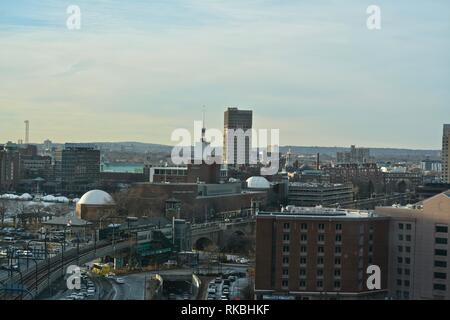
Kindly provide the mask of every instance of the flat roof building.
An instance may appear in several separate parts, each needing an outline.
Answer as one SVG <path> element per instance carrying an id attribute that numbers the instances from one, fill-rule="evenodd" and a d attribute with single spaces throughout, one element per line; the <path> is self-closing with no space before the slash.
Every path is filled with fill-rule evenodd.
<path id="1" fill-rule="evenodd" d="M 389 234 L 389 295 L 395 299 L 450 299 L 449 231 L 450 221 L 450 190 L 413 205 L 386 207 L 378 207 L 374 210 L 380 215 L 390 217 Z"/>
<path id="2" fill-rule="evenodd" d="M 388 259 L 387 253 L 388 241 L 386 235 L 388 227 L 388 218 L 380 216 L 370 211 L 346 210 L 316 207 L 310 208 L 288 206 L 281 212 L 258 212 L 256 220 L 256 261 L 255 294 L 258 299 L 273 299 L 281 296 L 296 299 L 383 299 L 387 293 L 387 277 L 383 272 L 387 271 Z M 378 265 L 381 270 L 381 287 L 377 290 L 369 290 L 366 285 L 368 275 L 366 271 L 369 265 Z"/>

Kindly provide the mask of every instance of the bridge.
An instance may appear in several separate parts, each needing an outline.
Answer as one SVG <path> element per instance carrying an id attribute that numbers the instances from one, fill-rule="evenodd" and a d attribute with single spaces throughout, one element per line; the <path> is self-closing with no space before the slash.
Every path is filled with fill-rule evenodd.
<path id="1" fill-rule="evenodd" d="M 227 240 L 234 235 L 243 236 L 249 236 L 255 234 L 256 226 L 256 221 L 254 217 L 250 217 L 246 218 L 237 219 L 227 222 L 215 222 L 192 225 L 191 230 L 193 249 L 202 250 L 210 245 L 214 244 L 220 246 L 226 243 Z"/>

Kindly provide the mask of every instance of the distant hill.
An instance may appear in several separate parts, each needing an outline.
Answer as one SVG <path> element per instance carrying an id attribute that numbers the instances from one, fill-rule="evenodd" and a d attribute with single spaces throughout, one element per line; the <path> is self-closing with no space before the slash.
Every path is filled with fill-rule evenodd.
<path id="1" fill-rule="evenodd" d="M 370 148 L 369 146 L 371 156 L 378 158 L 406 159 L 424 159 L 428 156 L 432 159 L 440 159 L 441 150 L 420 150 L 410 149 L 388 148 Z M 337 147 L 298 146 L 284 146 L 280 147 L 280 152 L 285 153 L 290 149 L 292 153 L 299 154 L 317 154 L 315 153 L 325 154 L 329 156 L 335 156 L 337 152 L 347 151 L 351 148 Z"/>
<path id="2" fill-rule="evenodd" d="M 96 145 L 102 150 L 107 151 L 110 151 L 144 153 L 170 153 L 173 147 L 168 145 L 148 143 L 130 141 L 128 142 L 92 142 Z M 403 159 L 407 160 L 416 159 L 424 159 L 428 156 L 432 159 L 439 159 L 441 151 L 439 150 L 421 150 L 397 148 L 370 148 L 369 146 L 371 155 L 376 158 Z M 300 146 L 280 146 L 280 153 L 286 153 L 290 148 L 292 153 L 297 154 L 313 154 L 320 153 L 320 154 L 334 157 L 336 152 L 349 151 L 349 148 L 339 147 Z M 62 144 L 53 144 L 56 146 L 62 146 Z"/>

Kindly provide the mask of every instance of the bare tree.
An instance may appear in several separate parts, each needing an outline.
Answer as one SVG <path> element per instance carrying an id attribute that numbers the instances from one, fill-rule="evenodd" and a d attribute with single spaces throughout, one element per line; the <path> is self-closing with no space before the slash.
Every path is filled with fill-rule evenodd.
<path id="1" fill-rule="evenodd" d="M 4 199 L 0 199 L 0 216 L 1 224 L 2 228 L 4 226 L 4 222 L 7 210 L 7 208 L 6 201 Z"/>

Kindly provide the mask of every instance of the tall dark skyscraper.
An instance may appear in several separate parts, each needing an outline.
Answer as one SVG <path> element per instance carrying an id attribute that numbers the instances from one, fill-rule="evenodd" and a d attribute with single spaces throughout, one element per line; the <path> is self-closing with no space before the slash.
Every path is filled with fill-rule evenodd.
<path id="1" fill-rule="evenodd" d="M 228 108 L 224 115 L 224 142 L 223 155 L 224 163 L 229 165 L 244 164 L 250 164 L 250 154 L 252 139 L 252 135 L 251 131 L 252 127 L 252 110 L 240 110 L 237 108 Z M 244 136 L 243 134 L 239 140 L 239 129 L 243 130 Z"/>
<path id="2" fill-rule="evenodd" d="M 64 149 L 55 152 L 55 171 L 59 184 L 60 191 L 66 193 L 82 193 L 95 188 L 98 186 L 100 178 L 100 151 L 95 149 L 94 145 L 78 144 L 66 144 Z"/>

